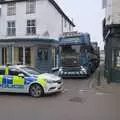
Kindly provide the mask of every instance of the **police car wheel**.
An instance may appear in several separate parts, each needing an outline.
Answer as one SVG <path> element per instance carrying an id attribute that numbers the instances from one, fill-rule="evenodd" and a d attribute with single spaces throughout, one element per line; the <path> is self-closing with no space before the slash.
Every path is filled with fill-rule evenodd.
<path id="1" fill-rule="evenodd" d="M 43 92 L 44 94 L 42 87 L 38 84 L 33 84 L 30 88 L 29 92 L 32 97 L 39 97 L 43 96 Z"/>

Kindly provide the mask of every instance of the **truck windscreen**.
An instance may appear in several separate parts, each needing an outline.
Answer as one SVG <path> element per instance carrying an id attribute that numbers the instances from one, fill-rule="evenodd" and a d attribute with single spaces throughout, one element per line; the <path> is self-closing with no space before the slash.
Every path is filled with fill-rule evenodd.
<path id="1" fill-rule="evenodd" d="M 64 45 L 66 46 L 61 46 L 61 54 L 62 66 L 65 67 L 75 67 L 79 66 L 80 62 L 80 56 L 79 58 L 80 52 L 80 45 Z"/>
<path id="2" fill-rule="evenodd" d="M 63 56 L 68 56 L 71 55 L 69 56 L 79 55 L 80 53 L 80 45 L 65 45 L 61 46 L 61 52 Z"/>

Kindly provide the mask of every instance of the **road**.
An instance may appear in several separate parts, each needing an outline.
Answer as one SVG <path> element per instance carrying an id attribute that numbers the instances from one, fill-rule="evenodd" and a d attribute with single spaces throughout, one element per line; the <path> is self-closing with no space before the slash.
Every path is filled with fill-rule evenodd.
<path id="1" fill-rule="evenodd" d="M 73 80 L 73 79 L 64 80 L 64 90 L 63 92 L 59 94 L 55 94 L 47 96 L 40 98 L 33 98 L 27 95 L 23 94 L 0 94 L 0 120 L 120 120 L 120 113 L 119 115 L 120 109 L 120 103 L 119 105 L 120 100 L 120 96 L 108 93 L 100 93 L 95 90 L 91 88 L 91 83 L 94 78 L 92 77 L 87 80 L 86 79 L 82 80 L 77 79 Z"/>

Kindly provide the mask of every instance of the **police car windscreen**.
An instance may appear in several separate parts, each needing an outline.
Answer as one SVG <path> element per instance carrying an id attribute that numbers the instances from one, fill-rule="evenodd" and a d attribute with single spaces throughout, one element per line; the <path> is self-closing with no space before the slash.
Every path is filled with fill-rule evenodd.
<path id="1" fill-rule="evenodd" d="M 40 75 L 41 74 L 36 68 L 28 67 L 22 67 L 23 70 L 30 74 L 35 75 Z"/>

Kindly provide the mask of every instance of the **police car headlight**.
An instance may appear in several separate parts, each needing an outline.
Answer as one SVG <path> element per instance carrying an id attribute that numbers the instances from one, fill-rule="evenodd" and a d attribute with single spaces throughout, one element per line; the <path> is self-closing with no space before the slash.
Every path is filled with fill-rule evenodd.
<path id="1" fill-rule="evenodd" d="M 51 84 L 56 82 L 52 80 L 47 80 L 47 83 Z"/>

